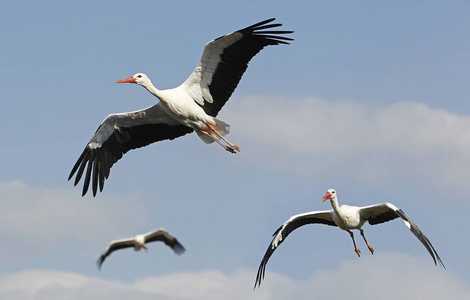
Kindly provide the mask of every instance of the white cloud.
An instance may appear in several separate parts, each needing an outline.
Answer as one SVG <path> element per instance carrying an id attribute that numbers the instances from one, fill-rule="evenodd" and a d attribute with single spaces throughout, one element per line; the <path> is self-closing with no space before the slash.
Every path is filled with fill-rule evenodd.
<path id="1" fill-rule="evenodd" d="M 98 199 L 85 200 L 78 195 L 75 190 L 52 190 L 28 185 L 20 181 L 0 182 L 0 237 L 3 245 L 0 249 L 0 254 L 7 257 L 11 260 L 28 257 L 47 252 L 53 249 L 64 247 L 71 243 L 89 244 L 93 245 L 98 240 L 102 243 L 111 237 L 116 238 L 126 234 L 135 234 L 132 229 L 145 223 L 147 219 L 147 214 L 143 204 L 138 195 L 116 196 L 112 197 L 103 196 Z"/>
<path id="2" fill-rule="evenodd" d="M 405 254 L 392 254 L 388 253 L 365 257 L 361 257 L 361 261 L 347 260 L 342 262 L 337 269 L 317 271 L 306 283 L 306 289 L 310 290 L 312 294 L 319 291 L 323 292 L 319 298 L 330 299 L 339 299 L 343 298 L 356 299 L 433 299 L 465 299 L 470 295 L 470 291 L 464 282 L 460 280 L 451 271 L 436 267 L 425 258 L 412 257 Z"/>
<path id="3" fill-rule="evenodd" d="M 276 168 L 285 169 L 307 175 L 315 173 L 330 174 L 361 181 L 366 184 L 378 184 L 397 179 L 412 180 L 416 182 L 430 182 L 438 186 L 466 186 L 470 173 L 470 116 L 459 115 L 440 109 L 431 108 L 421 103 L 404 102 L 386 106 L 379 106 L 360 104 L 348 101 L 328 101 L 312 98 L 246 97 L 237 100 L 222 118 L 232 124 L 232 140 L 244 140 L 245 148 L 251 155 L 242 156 L 249 164 L 260 163 Z M 285 159 L 279 160 L 281 154 Z"/>
<path id="4" fill-rule="evenodd" d="M 343 261 L 338 267 L 327 270 L 316 270 L 309 279 L 297 281 L 276 273 L 268 268 L 265 280 L 259 289 L 253 290 L 255 271 L 241 270 L 229 275 L 213 270 L 194 272 L 175 273 L 156 277 L 149 277 L 130 283 L 116 282 L 64 272 L 41 270 L 27 271 L 0 276 L 0 298 L 5 300 L 14 299 L 34 300 L 75 299 L 99 300 L 104 299 L 156 299 L 179 300 L 190 299 L 194 300 L 247 299 L 275 300 L 280 299 L 338 299 L 347 298 L 351 300 L 384 299 L 465 299 L 470 298 L 470 290 L 452 271 L 436 268 L 426 260 L 400 254 L 383 254 L 371 256 L 367 259 Z"/>

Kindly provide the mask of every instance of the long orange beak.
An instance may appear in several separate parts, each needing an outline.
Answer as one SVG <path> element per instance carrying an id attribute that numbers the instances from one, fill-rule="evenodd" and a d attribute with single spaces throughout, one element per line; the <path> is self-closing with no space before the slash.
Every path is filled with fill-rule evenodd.
<path id="1" fill-rule="evenodd" d="M 121 80 L 116 81 L 115 83 L 135 83 L 136 81 L 137 80 L 133 77 L 128 77 L 130 78 L 126 78 Z"/>
<path id="2" fill-rule="evenodd" d="M 322 203 L 323 202 L 331 198 L 332 196 L 332 194 L 328 192 L 327 193 L 322 199 Z"/>

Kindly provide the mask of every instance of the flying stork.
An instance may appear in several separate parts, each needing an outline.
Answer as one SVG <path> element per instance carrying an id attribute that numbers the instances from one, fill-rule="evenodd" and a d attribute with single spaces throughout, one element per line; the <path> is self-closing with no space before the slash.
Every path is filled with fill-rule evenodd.
<path id="1" fill-rule="evenodd" d="M 283 36 L 294 31 L 269 30 L 283 24 L 271 23 L 276 19 L 272 18 L 218 38 L 206 44 L 200 61 L 190 76 L 179 86 L 172 89 L 160 90 L 156 88 L 145 74 L 139 73 L 116 83 L 134 83 L 142 86 L 159 99 L 156 105 L 140 110 L 131 112 L 112 114 L 105 118 L 85 148 L 72 169 L 68 181 L 76 174 L 74 185 L 76 186 L 85 172 L 82 196 L 86 195 L 91 180 L 92 184 L 93 195 L 96 196 L 98 185 L 101 192 L 113 165 L 128 151 L 162 140 L 171 140 L 195 131 L 205 143 L 217 142 L 229 152 L 234 153 L 240 150 L 238 146 L 226 140 L 224 136 L 229 133 L 230 126 L 224 122 L 215 118 L 234 91 L 246 69 L 250 60 L 265 47 L 271 45 L 288 44 L 293 39 Z"/>
<path id="2" fill-rule="evenodd" d="M 260 286 L 265 274 L 265 270 L 268 260 L 274 252 L 292 231 L 304 225 L 311 224 L 323 224 L 331 226 L 336 226 L 348 232 L 353 240 L 354 250 L 359 257 L 361 252 L 356 245 L 352 229 L 359 230 L 368 248 L 373 255 L 374 249 L 366 240 L 362 226 L 367 222 L 372 225 L 380 224 L 397 218 L 401 218 L 405 224 L 424 246 L 428 251 L 435 263 L 439 262 L 442 267 L 446 268 L 429 240 L 416 224 L 400 209 L 390 203 L 377 204 L 363 207 L 344 205 L 339 206 L 336 191 L 333 189 L 328 189 L 326 195 L 322 198 L 322 202 L 330 200 L 333 209 L 322 211 L 313 211 L 295 215 L 289 218 L 273 235 L 274 237 L 263 258 L 259 267 L 254 287 Z"/>
<path id="3" fill-rule="evenodd" d="M 172 248 L 176 254 L 180 255 L 185 252 L 185 248 L 179 243 L 177 239 L 161 228 L 157 230 L 143 234 L 137 235 L 133 238 L 122 239 L 113 241 L 108 245 L 98 260 L 97 263 L 98 268 L 101 269 L 101 266 L 108 255 L 117 250 L 125 248 L 134 247 L 134 251 L 138 251 L 144 248 L 146 252 L 147 250 L 146 243 L 157 241 L 162 241 L 168 246 Z"/>

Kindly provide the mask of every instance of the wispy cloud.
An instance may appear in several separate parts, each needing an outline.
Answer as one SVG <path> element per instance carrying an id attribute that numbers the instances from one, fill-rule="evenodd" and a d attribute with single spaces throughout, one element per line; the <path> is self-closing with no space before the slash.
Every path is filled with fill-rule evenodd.
<path id="1" fill-rule="evenodd" d="M 86 299 L 90 300 L 139 298 L 140 299 L 194 300 L 245 299 L 317 299 L 336 299 L 347 298 L 352 300 L 383 299 L 464 299 L 470 297 L 470 289 L 451 271 L 436 268 L 426 260 L 399 254 L 381 254 L 367 259 L 343 261 L 337 268 L 314 271 L 310 278 L 303 280 L 294 280 L 269 270 L 264 281 L 259 289 L 253 290 L 255 272 L 251 270 L 241 270 L 231 274 L 225 274 L 215 270 L 176 273 L 155 277 L 149 277 L 130 283 L 117 282 L 65 272 L 38 270 L 28 271 L 0 276 L 0 297 L 7 300 L 14 299 L 33 299 L 37 300 L 48 299 Z"/>
<path id="2" fill-rule="evenodd" d="M 32 256 L 68 245 L 72 243 L 93 244 L 98 240 L 105 244 L 110 236 L 119 237 L 124 234 L 133 234 L 132 229 L 145 223 L 147 219 L 146 211 L 143 204 L 138 195 L 104 196 L 99 199 L 85 200 L 72 190 L 54 190 L 28 185 L 20 181 L 13 181 L 9 182 L 0 182 L 0 235 L 4 245 L 9 247 L 0 247 L 0 255 L 6 255 L 11 260 Z"/>
<path id="3" fill-rule="evenodd" d="M 250 155 L 242 156 L 244 160 L 251 164 L 262 164 L 275 168 L 280 168 L 307 175 L 315 173 L 333 174 L 366 184 L 379 184 L 402 178 L 408 181 L 433 183 L 437 187 L 466 187 L 470 172 L 470 116 L 455 114 L 442 109 L 431 108 L 421 103 L 405 102 L 384 106 L 361 104 L 349 101 L 329 101 L 313 98 L 246 97 L 237 99 L 224 116 L 224 120 L 228 121 L 233 126 L 232 139 L 248 141 Z M 279 161 L 279 155 L 286 158 Z"/>

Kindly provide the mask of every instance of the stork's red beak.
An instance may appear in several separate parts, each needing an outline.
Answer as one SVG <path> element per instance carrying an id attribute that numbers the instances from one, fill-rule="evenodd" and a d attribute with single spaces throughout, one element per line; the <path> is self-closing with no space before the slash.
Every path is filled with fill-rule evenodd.
<path id="1" fill-rule="evenodd" d="M 128 77 L 130 78 L 126 78 L 121 80 L 116 81 L 116 83 L 135 83 L 136 81 L 137 80 L 133 77 Z"/>
<path id="2" fill-rule="evenodd" d="M 327 193 L 322 199 L 322 203 L 323 202 L 331 198 L 332 196 L 332 194 L 328 192 Z"/>

